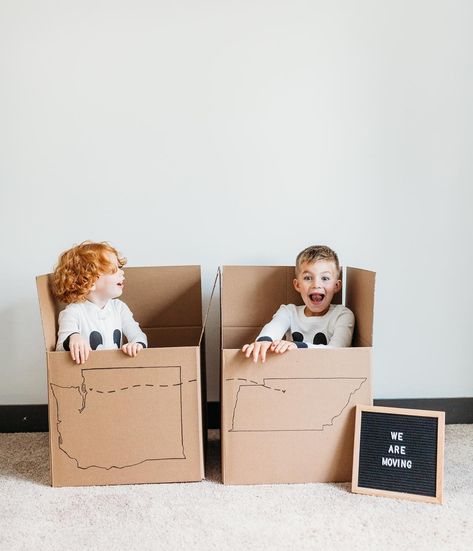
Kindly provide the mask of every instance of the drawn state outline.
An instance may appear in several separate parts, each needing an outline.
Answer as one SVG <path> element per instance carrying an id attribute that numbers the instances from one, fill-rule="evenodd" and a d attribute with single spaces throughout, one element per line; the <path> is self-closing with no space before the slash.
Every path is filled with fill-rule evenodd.
<path id="1" fill-rule="evenodd" d="M 231 428 L 227 432 L 322 432 L 328 427 L 332 427 L 336 418 L 340 417 L 350 403 L 352 396 L 358 392 L 367 380 L 368 377 L 289 377 L 287 378 L 263 378 L 263 383 L 249 379 L 243 378 L 227 378 L 226 381 L 244 381 L 251 384 L 239 384 L 235 397 L 235 402 L 233 408 Z M 321 423 L 321 428 L 292 428 L 288 429 L 282 428 L 261 429 L 250 428 L 252 429 L 235 428 L 235 421 L 237 414 L 237 409 L 241 390 L 245 388 L 259 388 L 281 393 L 281 399 L 286 394 L 288 389 L 284 388 L 284 381 L 316 381 L 314 380 L 331 381 L 335 381 L 339 380 L 348 381 L 359 381 L 359 385 L 350 392 L 346 401 L 341 410 L 333 415 L 328 423 Z M 275 386 L 267 383 L 271 381 L 281 381 Z"/>
<path id="2" fill-rule="evenodd" d="M 182 381 L 182 366 L 138 366 L 134 367 L 118 367 L 96 368 L 87 368 L 81 369 L 82 383 L 80 386 L 62 386 L 54 383 L 50 383 L 50 388 L 56 404 L 56 424 L 58 435 L 58 448 L 68 457 L 76 463 L 77 468 L 85 470 L 93 467 L 106 470 L 115 469 L 123 469 L 137 466 L 148 461 L 178 460 L 187 459 L 185 454 L 183 425 L 182 396 L 182 388 L 183 384 L 197 382 L 197 379 L 191 379 L 185 382 Z M 141 387 L 149 388 L 154 387 L 160 388 L 173 387 L 178 387 L 179 395 L 179 407 L 180 417 L 179 422 L 180 432 L 179 437 L 182 450 L 182 455 L 177 457 L 147 457 L 140 461 L 131 464 L 106 466 L 95 464 L 85 466 L 81 466 L 77 458 L 69 454 L 67 450 L 63 447 L 63 436 L 61 433 L 61 424 L 63 421 L 61 418 L 59 401 L 55 389 L 74 389 L 81 396 L 82 402 L 82 406 L 78 411 L 79 415 L 85 411 L 87 406 L 87 396 L 89 392 L 95 392 L 102 395 L 117 393 L 140 388 Z M 110 373 L 115 370 L 138 370 L 142 375 L 145 370 L 163 370 L 166 369 L 178 369 L 178 382 L 171 384 L 153 384 L 149 383 L 130 385 L 123 387 L 106 390 L 101 390 L 88 386 L 86 380 L 86 372 L 99 371 L 105 371 Z"/>

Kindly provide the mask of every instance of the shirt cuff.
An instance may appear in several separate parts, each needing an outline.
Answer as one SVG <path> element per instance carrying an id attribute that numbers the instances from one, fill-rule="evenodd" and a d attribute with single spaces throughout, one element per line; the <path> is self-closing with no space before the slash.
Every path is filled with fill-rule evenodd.
<path id="1" fill-rule="evenodd" d="M 308 344 L 304 342 L 298 342 L 294 341 L 294 343 L 298 349 L 301 348 L 308 348 Z"/>
<path id="2" fill-rule="evenodd" d="M 63 347 L 65 351 L 69 352 L 70 350 L 69 342 L 72 335 L 77 334 L 79 334 L 79 332 L 72 332 L 63 342 Z"/>

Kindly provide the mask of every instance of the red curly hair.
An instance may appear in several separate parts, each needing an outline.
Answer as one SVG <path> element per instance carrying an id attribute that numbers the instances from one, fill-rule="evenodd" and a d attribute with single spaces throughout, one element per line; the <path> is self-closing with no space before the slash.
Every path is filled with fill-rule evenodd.
<path id="1" fill-rule="evenodd" d="M 126 259 L 120 256 L 116 249 L 106 242 L 96 243 L 89 241 L 84 241 L 61 254 L 53 274 L 52 286 L 55 296 L 64 303 L 69 304 L 83 301 L 101 274 L 115 273 L 116 269 L 107 256 L 110 252 L 116 256 L 120 268 L 126 264 Z"/>

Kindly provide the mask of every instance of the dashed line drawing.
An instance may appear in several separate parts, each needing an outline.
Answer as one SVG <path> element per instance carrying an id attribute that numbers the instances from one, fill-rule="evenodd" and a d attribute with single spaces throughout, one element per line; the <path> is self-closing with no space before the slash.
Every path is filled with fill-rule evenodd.
<path id="1" fill-rule="evenodd" d="M 261 383 L 250 379 L 236 378 L 226 378 L 225 383 L 238 385 L 236 389 L 231 422 L 228 432 L 255 432 L 322 431 L 330 429 L 342 415 L 349 405 L 352 397 L 367 381 L 367 377 L 316 377 L 314 378 L 264 378 Z M 327 394 L 334 397 L 329 403 L 326 399 Z M 243 380 L 247 384 L 240 384 Z"/>
<path id="2" fill-rule="evenodd" d="M 146 387 L 154 387 L 159 385 L 152 384 L 146 383 L 142 385 L 141 384 L 133 385 L 130 387 L 125 387 L 118 389 L 103 391 L 105 390 L 98 390 L 91 387 L 88 388 L 89 392 L 91 392 L 95 390 L 95 392 L 101 393 L 105 393 L 105 392 L 109 393 L 116 392 L 119 390 L 123 391 L 126 390 L 133 388 L 138 388 L 143 386 Z M 171 385 L 167 384 L 160 384 L 159 387 L 164 388 L 166 388 L 172 386 L 181 386 L 185 383 L 180 382 L 182 383 L 176 383 Z M 197 379 L 190 379 L 186 382 L 197 382 Z"/>
<path id="3" fill-rule="evenodd" d="M 225 380 L 228 381 L 235 381 L 233 380 L 241 381 L 245 381 L 255 384 L 253 385 L 261 386 L 268 389 L 274 390 L 278 390 L 284 392 L 285 392 L 285 389 L 282 389 L 271 387 L 265 384 L 265 382 L 262 384 L 255 381 L 243 378 L 229 378 Z M 244 386 L 246 385 L 242 385 L 240 386 Z M 263 380 L 266 381 L 266 379 Z"/>
<path id="4" fill-rule="evenodd" d="M 58 445 L 62 452 L 73 461 L 79 469 L 123 469 L 136 466 L 148 461 L 186 459 L 184 444 L 182 404 L 183 384 L 196 383 L 197 379 L 182 381 L 182 366 L 159 366 L 126 368 L 120 367 L 81 369 L 82 384 L 78 386 L 61 386 L 50 382 L 50 389 L 56 405 Z M 126 437 L 127 445 L 122 445 Z"/>

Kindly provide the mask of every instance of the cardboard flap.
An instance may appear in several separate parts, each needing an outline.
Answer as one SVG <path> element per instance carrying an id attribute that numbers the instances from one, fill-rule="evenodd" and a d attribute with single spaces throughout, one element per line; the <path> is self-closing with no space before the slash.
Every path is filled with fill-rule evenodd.
<path id="1" fill-rule="evenodd" d="M 346 306 L 353 311 L 356 321 L 352 346 L 372 346 L 373 342 L 374 293 L 375 291 L 375 272 L 365 270 L 356 268 L 348 267 L 346 273 Z"/>
<path id="2" fill-rule="evenodd" d="M 58 315 L 63 306 L 56 300 L 52 293 L 50 284 L 51 274 L 47 274 L 36 277 L 36 282 L 41 316 L 45 346 L 47 351 L 51 351 L 55 349 L 57 336 Z"/>
<path id="3" fill-rule="evenodd" d="M 199 266 L 175 266 L 173 267 L 142 267 L 124 268 L 125 276 L 125 287 L 121 299 L 128 305 L 134 316 L 143 329 L 158 327 L 202 327 L 201 275 Z"/>
<path id="4" fill-rule="evenodd" d="M 292 283 L 294 268 L 282 266 L 223 266 L 222 271 L 222 287 L 221 291 L 222 327 L 248 327 L 261 326 L 268 322 L 281 304 L 298 301 L 297 305 L 301 303 L 300 296 L 288 286 L 288 281 Z"/>
<path id="5" fill-rule="evenodd" d="M 219 287 L 220 309 L 220 325 L 219 323 L 220 329 L 220 350 L 222 351 L 224 347 L 224 340 L 223 333 L 224 335 L 223 326 L 223 319 L 222 312 L 223 308 L 222 293 L 222 272 L 223 268 L 219 267 L 218 270 L 217 276 Z"/>
<path id="6" fill-rule="evenodd" d="M 218 270 L 216 275 L 214 281 L 209 302 L 204 319 L 202 326 L 202 328 L 199 339 L 199 346 L 201 342 L 204 334 L 207 322 L 214 295 L 216 289 L 217 283 L 220 277 L 220 271 Z"/>

